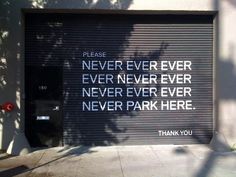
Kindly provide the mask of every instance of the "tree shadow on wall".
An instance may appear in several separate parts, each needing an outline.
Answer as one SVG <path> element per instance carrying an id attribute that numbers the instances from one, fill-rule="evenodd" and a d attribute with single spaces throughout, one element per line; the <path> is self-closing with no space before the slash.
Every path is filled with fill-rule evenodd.
<path id="1" fill-rule="evenodd" d="M 103 105 L 99 107 L 107 106 L 107 100 L 112 104 L 118 101 L 125 103 L 126 99 L 126 93 L 117 96 L 98 96 L 92 97 L 86 96 L 82 97 L 83 88 L 89 89 L 96 88 L 103 90 L 108 87 L 117 88 L 121 88 L 124 92 L 127 87 L 135 88 L 150 87 L 154 87 L 158 89 L 158 84 L 122 83 L 117 82 L 118 75 L 123 75 L 130 73 L 138 75 L 143 74 L 150 74 L 150 71 L 145 71 L 140 69 L 136 71 L 128 71 L 125 67 L 121 70 L 116 70 L 111 72 L 107 70 L 83 70 L 82 65 L 82 60 L 91 61 L 95 59 L 87 57 L 83 59 L 83 52 L 98 52 L 105 51 L 107 54 L 105 60 L 110 61 L 124 61 L 133 60 L 137 62 L 146 61 L 158 61 L 161 56 L 168 47 L 168 43 L 159 40 L 154 47 L 149 42 L 143 39 L 141 44 L 136 38 L 137 42 L 131 39 L 139 34 L 140 27 L 136 26 L 137 22 L 146 23 L 144 18 L 140 21 L 140 17 L 132 17 L 127 21 L 127 15 L 110 15 L 108 20 L 106 15 L 82 15 L 65 14 L 61 16 L 58 14 L 51 15 L 41 14 L 31 14 L 26 16 L 26 24 L 32 24 L 26 27 L 26 49 L 32 52 L 26 53 L 26 64 L 44 67 L 51 66 L 63 67 L 63 90 L 64 134 L 64 143 L 67 144 L 104 145 L 119 144 L 128 140 L 127 126 L 132 128 L 131 121 L 124 121 L 134 116 L 138 116 L 138 111 L 131 111 L 126 109 L 109 111 L 107 107 L 102 111 L 82 110 L 84 102 L 98 101 Z M 102 81 L 88 84 L 82 82 L 82 76 L 85 72 L 94 78 L 99 74 L 102 75 L 110 74 L 114 79 L 114 83 L 107 83 Z M 132 100 L 138 101 L 151 100 L 152 96 L 144 98 L 140 96 Z M 150 45 L 151 49 L 145 50 L 139 49 L 144 45 Z M 135 133 L 134 129 L 128 133 Z M 104 60 L 103 58 L 98 60 Z"/>
<path id="2" fill-rule="evenodd" d="M 221 5 L 228 2 L 232 7 L 236 8 L 236 2 L 231 0 L 226 2 L 218 0 L 213 0 L 211 6 L 221 13 L 217 13 L 215 17 L 216 18 L 216 22 L 214 26 L 215 28 L 215 36 L 214 34 L 215 40 L 215 48 L 216 62 L 215 60 L 216 65 L 214 69 L 216 70 L 216 82 L 214 86 L 216 86 L 217 95 L 215 95 L 218 99 L 215 105 L 215 114 L 214 119 L 215 127 L 214 131 L 221 133 L 220 131 L 223 125 L 221 120 L 219 120 L 223 118 L 218 116 L 221 110 L 219 108 L 219 103 L 223 101 L 231 103 L 232 101 L 235 102 L 236 98 L 236 94 L 235 92 L 236 86 L 235 82 L 236 78 L 236 70 L 234 50 L 235 50 L 235 46 L 233 42 L 230 43 L 229 46 L 224 46 L 224 48 L 228 47 L 229 54 L 229 58 L 220 58 L 220 50 L 222 53 L 222 49 L 220 49 L 221 39 L 223 39 L 221 35 L 222 29 L 227 27 L 223 26 L 225 17 L 221 17 L 227 9 Z M 232 163 L 228 163 L 227 159 L 231 159 L 235 158 L 235 152 L 228 152 L 229 148 L 227 143 L 217 137 L 216 136 L 214 141 L 218 143 L 214 145 L 213 150 L 206 155 L 204 162 L 200 168 L 196 172 L 194 176 L 197 177 L 204 177 L 221 174 L 226 175 L 233 175 L 231 164 L 233 167 Z M 235 130 L 234 124 L 230 123 L 226 126 L 231 135 L 235 135 L 236 131 Z M 227 111 L 227 115 L 230 121 L 230 117 L 234 116 L 234 112 L 235 108 L 234 106 L 231 107 L 232 113 Z M 221 148 L 223 150 L 219 151 L 214 151 L 215 149 L 217 150 Z M 199 140 L 199 137 L 195 137 L 196 140 Z M 225 164 L 225 167 L 222 167 L 222 164 Z M 219 21 L 218 19 L 222 19 Z"/>
<path id="3" fill-rule="evenodd" d="M 218 92 L 219 100 L 231 103 L 231 101 L 235 101 L 236 97 L 235 90 L 236 86 L 234 81 L 233 83 L 232 80 L 236 80 L 236 70 L 235 63 L 233 63 L 233 55 L 230 55 L 230 57 L 226 59 L 218 59 L 217 63 L 218 69 L 218 81 L 222 84 L 218 84 Z M 212 147 L 217 149 L 221 148 L 223 150 L 219 151 L 214 151 L 214 150 L 207 155 L 206 159 L 201 168 L 197 171 L 195 176 L 198 177 L 206 177 L 210 175 L 214 174 L 218 172 L 218 168 L 219 169 L 223 168 L 218 164 L 220 164 L 219 162 L 223 161 L 227 162 L 228 161 L 224 159 L 230 158 L 229 159 L 234 158 L 235 154 L 234 152 L 227 152 L 230 150 L 228 144 L 224 144 L 228 142 L 226 142 L 216 139 L 217 144 L 215 145 L 218 147 Z M 236 131 L 235 132 L 234 124 L 230 123 L 227 127 L 228 133 L 229 131 L 231 135 L 235 135 Z M 226 168 L 224 173 L 228 172 L 229 174 L 230 165 L 232 164 L 225 163 L 225 166 L 226 164 L 228 168 L 227 170 Z M 218 127 L 222 126 L 222 124 L 219 124 L 221 120 L 215 120 Z M 228 112 L 228 117 L 234 116 L 234 114 L 230 112 Z M 228 47 L 230 48 L 233 53 L 233 46 Z M 234 107 L 232 106 L 231 110 L 230 107 L 228 109 L 233 111 Z M 194 137 L 197 139 L 198 141 L 198 137 Z M 219 131 L 218 129 L 215 131 Z"/>
<path id="4" fill-rule="evenodd" d="M 21 8 L 67 8 L 90 9 L 122 9 L 126 9 L 132 4 L 132 0 L 120 1 L 99 0 L 95 2 L 82 0 L 83 1 L 71 0 L 67 0 L 59 1 L 55 0 L 49 1 L 27 0 L 18 1 L 16 0 L 11 1 L 7 0 L 3 0 L 0 4 L 0 20 L 1 24 L 0 29 L 0 58 L 1 56 L 0 65 L 0 104 L 1 104 L 7 101 L 11 101 L 15 104 L 15 108 L 14 112 L 9 113 L 1 112 L 2 137 L 2 149 L 7 149 L 10 142 L 15 135 L 23 131 L 24 131 L 24 121 L 22 118 L 24 114 L 24 95 L 21 94 L 24 93 L 24 85 L 22 84 L 24 80 L 24 73 L 22 69 L 23 54 L 22 43 L 23 39 L 22 38 L 21 30 L 15 30 L 22 28 Z M 21 106 L 21 109 L 18 107 Z"/>
<path id="5" fill-rule="evenodd" d="M 229 58 L 224 60 L 220 60 L 218 63 L 219 69 L 219 73 L 224 73 L 219 75 L 219 80 L 224 82 L 224 84 L 219 84 L 219 97 L 223 100 L 235 100 L 236 98 L 235 87 L 236 89 L 236 82 L 233 82 L 231 81 L 236 79 L 236 67 L 234 62 L 233 64 L 233 57 L 231 59 L 231 57 Z M 235 56 L 234 55 L 233 53 L 235 49 L 235 48 L 233 45 L 229 47 L 229 49 L 231 52 L 230 56 Z"/>

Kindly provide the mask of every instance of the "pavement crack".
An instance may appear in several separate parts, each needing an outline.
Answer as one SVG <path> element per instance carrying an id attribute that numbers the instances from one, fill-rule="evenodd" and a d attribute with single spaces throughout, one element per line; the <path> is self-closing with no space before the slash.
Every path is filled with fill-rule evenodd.
<path id="1" fill-rule="evenodd" d="M 30 168 L 29 171 L 26 176 L 30 176 L 32 172 L 38 165 L 38 164 L 42 159 L 46 152 L 46 151 L 45 149 L 38 161 L 37 160 L 33 166 L 33 168 Z"/>
<path id="2" fill-rule="evenodd" d="M 122 165 L 121 160 L 120 154 L 118 149 L 116 148 L 119 160 L 120 164 L 121 172 L 122 172 L 122 176 L 125 177 Z"/>
<path id="3" fill-rule="evenodd" d="M 154 154 L 154 155 L 159 161 L 162 166 L 164 166 L 164 164 L 161 160 L 160 158 L 154 150 L 152 146 L 149 146 L 149 147 Z"/>

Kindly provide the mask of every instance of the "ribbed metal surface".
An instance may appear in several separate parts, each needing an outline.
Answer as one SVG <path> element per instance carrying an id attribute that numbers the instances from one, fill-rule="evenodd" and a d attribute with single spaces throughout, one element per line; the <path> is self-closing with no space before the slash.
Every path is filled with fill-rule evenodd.
<path id="1" fill-rule="evenodd" d="M 173 144 L 196 143 L 208 143 L 212 136 L 212 124 L 213 120 L 212 115 L 213 110 L 212 95 L 212 58 L 213 28 L 211 16 L 194 15 L 87 15 L 55 14 L 26 14 L 25 43 L 25 57 L 26 65 L 49 66 L 62 66 L 63 68 L 64 125 L 64 144 L 84 144 L 95 145 L 118 144 Z M 85 71 L 82 70 L 82 51 L 104 51 L 108 54 L 106 58 L 86 58 L 87 62 L 89 60 L 123 61 L 124 64 L 127 60 L 142 61 L 158 61 L 158 70 L 148 71 L 136 70 L 138 71 L 129 71 L 123 70 L 122 72 L 128 74 L 157 74 L 158 84 L 118 84 L 115 82 L 112 84 L 82 84 L 82 74 L 87 73 L 94 75 L 99 74 L 111 74 L 116 78 L 121 71 L 109 71 L 105 70 Z M 169 100 L 171 99 L 192 100 L 195 110 L 180 110 L 176 111 L 164 110 L 150 110 L 132 111 L 128 110 L 116 111 L 82 111 L 82 102 L 95 100 L 100 101 L 122 101 L 124 104 L 127 100 L 138 101 L 158 101 L 158 107 L 161 100 Z M 154 87 L 158 89 L 157 97 L 135 97 L 131 99 L 126 97 L 126 93 L 121 97 L 102 97 L 96 98 L 82 97 L 82 88 L 88 88 L 95 87 L 101 88 L 110 87 L 121 87 L 124 91 L 128 87 Z M 161 98 L 160 93 L 161 87 L 192 87 L 191 97 L 177 97 Z M 182 71 L 161 71 L 160 64 L 163 60 L 174 61 L 187 61 L 191 60 L 192 64 L 191 66 L 192 70 Z M 191 84 L 161 84 L 160 81 L 161 74 L 178 74 L 191 74 Z M 193 134 L 188 136 L 159 136 L 158 130 L 192 130 Z"/>

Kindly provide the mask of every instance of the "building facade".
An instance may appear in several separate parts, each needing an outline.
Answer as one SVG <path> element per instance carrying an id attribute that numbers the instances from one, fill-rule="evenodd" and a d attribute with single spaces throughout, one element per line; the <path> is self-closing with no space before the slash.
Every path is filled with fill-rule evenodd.
<path id="1" fill-rule="evenodd" d="M 150 144 L 190 144 L 194 143 L 209 144 L 216 132 L 223 137 L 224 142 L 233 146 L 236 138 L 234 109 L 236 104 L 235 99 L 235 66 L 234 45 L 236 38 L 233 31 L 235 27 L 234 22 L 236 3 L 231 0 L 218 1 L 214 0 L 201 1 L 185 0 L 167 1 L 162 0 L 145 2 L 140 0 L 114 1 L 23 1 L 1 1 L 1 78 L 0 82 L 1 90 L 0 102 L 2 111 L 0 115 L 1 121 L 1 148 L 19 154 L 26 152 L 29 147 L 71 145 L 127 145 Z"/>

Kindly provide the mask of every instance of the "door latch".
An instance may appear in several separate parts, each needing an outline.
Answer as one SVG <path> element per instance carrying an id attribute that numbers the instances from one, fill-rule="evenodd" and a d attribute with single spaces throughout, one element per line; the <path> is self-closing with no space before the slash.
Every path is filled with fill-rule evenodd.
<path id="1" fill-rule="evenodd" d="M 59 111 L 59 106 L 56 106 L 51 110 L 55 111 Z"/>

